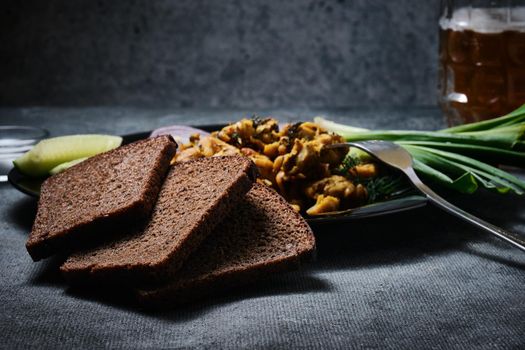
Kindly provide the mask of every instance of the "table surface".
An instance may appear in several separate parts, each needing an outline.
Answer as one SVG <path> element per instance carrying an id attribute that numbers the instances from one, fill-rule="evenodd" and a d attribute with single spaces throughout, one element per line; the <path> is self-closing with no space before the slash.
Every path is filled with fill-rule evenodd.
<path id="1" fill-rule="evenodd" d="M 315 227 L 318 249 L 317 260 L 298 271 L 272 276 L 265 281 L 177 309 L 148 313 L 121 303 L 117 299 L 70 291 L 57 273 L 57 261 L 53 259 L 37 263 L 32 262 L 24 247 L 36 210 L 36 202 L 4 183 L 0 185 L 0 335 L 0 348 L 155 348 L 159 347 L 192 348 L 469 348 L 523 348 L 525 344 L 525 254 L 431 207 L 376 218 Z M 75 133 L 103 133 L 122 134 L 147 130 L 170 124 L 204 124 L 231 121 L 250 114 L 250 110 L 156 110 L 124 107 L 80 108 L 0 108 L 0 124 L 38 125 L 49 129 L 52 135 Z M 364 108 L 329 110 L 290 109 L 259 111 L 260 115 L 272 115 L 286 121 L 303 120 L 322 114 L 337 120 L 363 127 L 430 129 L 440 128 L 443 122 L 436 107 L 382 109 Z M 451 196 L 454 202 L 482 218 L 513 231 L 525 234 L 525 199 L 516 196 L 482 193 L 469 197 Z"/>

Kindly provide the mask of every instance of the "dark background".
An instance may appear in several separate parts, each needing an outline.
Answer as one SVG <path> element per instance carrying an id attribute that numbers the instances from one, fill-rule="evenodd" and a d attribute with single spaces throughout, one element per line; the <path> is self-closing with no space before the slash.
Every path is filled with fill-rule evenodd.
<path id="1" fill-rule="evenodd" d="M 207 108 L 212 107 L 256 108 L 290 106 L 300 107 L 395 106 L 423 106 L 436 104 L 437 26 L 439 2 L 414 0 L 319 0 L 270 0 L 86 1 L 55 0 L 43 1 L 9 1 L 2 1 L 0 13 L 0 106 L 61 106 L 122 105 Z"/>

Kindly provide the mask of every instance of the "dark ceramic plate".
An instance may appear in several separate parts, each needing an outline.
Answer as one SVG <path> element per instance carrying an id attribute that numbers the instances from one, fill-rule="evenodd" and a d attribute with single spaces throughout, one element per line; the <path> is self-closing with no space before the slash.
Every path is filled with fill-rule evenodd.
<path id="1" fill-rule="evenodd" d="M 415 209 L 426 205 L 427 201 L 425 197 L 418 195 L 410 195 L 412 196 L 401 197 L 382 202 L 375 203 L 360 207 L 340 215 L 328 216 L 330 215 L 311 218 L 311 217 L 306 220 L 313 223 L 336 222 L 343 222 L 349 220 L 379 216 Z M 22 192 L 33 197 L 38 198 L 40 191 L 40 187 L 45 178 L 31 178 L 21 174 L 15 167 L 9 171 L 8 178 L 9 182 L 17 189 Z M 130 143 L 142 139 L 147 138 L 151 132 L 143 132 L 139 133 L 129 134 L 123 136 L 123 144 Z M 212 131 L 221 129 L 224 125 L 213 125 L 197 126 L 197 128 L 207 131 Z"/>

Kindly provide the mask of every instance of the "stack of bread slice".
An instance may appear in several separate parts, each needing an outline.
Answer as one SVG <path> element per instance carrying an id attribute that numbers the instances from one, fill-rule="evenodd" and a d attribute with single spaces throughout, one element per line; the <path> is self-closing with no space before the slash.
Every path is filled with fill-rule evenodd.
<path id="1" fill-rule="evenodd" d="M 54 254 L 62 254 L 68 256 L 60 269 L 66 280 L 73 284 L 88 284 L 109 287 L 117 285 L 133 291 L 138 300 L 146 305 L 169 305 L 178 304 L 250 282 L 276 271 L 295 267 L 315 250 L 315 239 L 307 223 L 283 198 L 270 188 L 256 183 L 256 166 L 247 158 L 237 156 L 203 158 L 170 166 L 170 161 L 176 151 L 176 144 L 170 136 L 161 136 L 132 143 L 89 159 L 46 180 L 42 186 L 36 219 L 26 246 L 32 258 L 38 260 Z"/>

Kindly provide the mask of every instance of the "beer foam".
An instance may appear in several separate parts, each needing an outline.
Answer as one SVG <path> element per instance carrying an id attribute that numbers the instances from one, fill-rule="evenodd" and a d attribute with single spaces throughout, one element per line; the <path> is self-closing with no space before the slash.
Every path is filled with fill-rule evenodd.
<path id="1" fill-rule="evenodd" d="M 469 30 L 481 33 L 501 33 L 505 31 L 512 31 L 525 32 L 525 7 L 505 8 L 471 8 L 468 7 L 455 10 L 450 18 L 442 17 L 439 22 L 441 29 L 445 30 L 449 29 L 455 31 L 460 31 Z"/>

